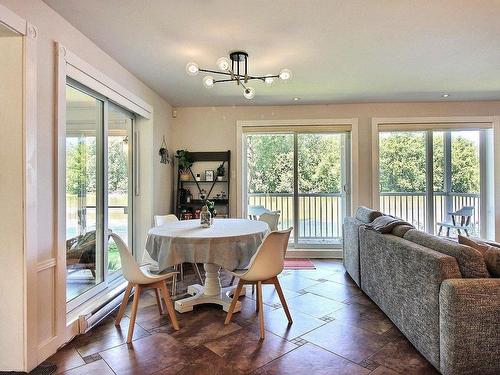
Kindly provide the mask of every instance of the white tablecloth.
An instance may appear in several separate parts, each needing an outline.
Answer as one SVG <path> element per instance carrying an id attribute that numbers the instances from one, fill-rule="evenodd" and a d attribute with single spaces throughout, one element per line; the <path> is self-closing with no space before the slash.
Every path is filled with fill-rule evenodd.
<path id="1" fill-rule="evenodd" d="M 268 231 L 268 227 L 265 222 L 242 219 L 216 219 L 210 228 L 202 228 L 199 219 L 169 223 L 150 229 L 146 243 L 146 250 L 150 255 L 152 259 L 158 262 L 160 271 L 177 264 L 185 262 L 208 263 L 216 264 L 228 270 L 232 270 L 246 267 Z"/>

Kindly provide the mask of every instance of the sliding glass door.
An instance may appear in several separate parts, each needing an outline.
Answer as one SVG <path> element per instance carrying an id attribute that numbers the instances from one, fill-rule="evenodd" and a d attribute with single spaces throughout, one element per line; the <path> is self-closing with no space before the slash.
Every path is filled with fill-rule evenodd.
<path id="1" fill-rule="evenodd" d="M 451 213 L 466 207 L 472 207 L 471 225 L 473 234 L 481 235 L 483 202 L 484 192 L 482 187 L 487 177 L 485 153 L 486 142 L 484 140 L 488 138 L 488 130 L 452 130 L 384 131 L 379 133 L 379 180 L 380 208 L 383 212 L 403 218 L 422 230 L 438 234 L 441 222 L 451 222 Z"/>
<path id="2" fill-rule="evenodd" d="M 112 279 L 120 275 L 120 263 L 116 245 L 112 242 L 108 242 L 110 232 L 118 233 L 126 242 L 131 243 L 132 203 L 130 194 L 132 179 L 131 147 L 129 147 L 133 124 L 133 115 L 114 105 L 105 98 L 71 80 L 66 86 L 66 228 L 67 300 L 72 307 L 76 306 L 105 288 Z"/>
<path id="3" fill-rule="evenodd" d="M 280 211 L 280 230 L 293 226 L 294 230 L 290 239 L 292 246 L 304 248 L 311 247 L 338 247 L 342 240 L 342 220 L 348 212 L 349 202 L 348 185 L 350 160 L 349 133 L 301 132 L 288 131 L 280 133 L 263 132 L 246 134 L 244 139 L 245 155 L 245 170 L 246 212 L 251 215 L 259 210 Z"/>

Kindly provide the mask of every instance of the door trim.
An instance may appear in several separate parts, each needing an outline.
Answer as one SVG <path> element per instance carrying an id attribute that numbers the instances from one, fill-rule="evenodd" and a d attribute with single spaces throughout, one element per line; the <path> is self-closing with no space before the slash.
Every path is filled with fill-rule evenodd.
<path id="1" fill-rule="evenodd" d="M 333 132 L 337 128 L 347 129 L 350 133 L 351 155 L 350 154 L 351 164 L 351 176 L 350 180 L 351 190 L 351 212 L 354 212 L 359 203 L 359 162 L 358 139 L 358 118 L 343 118 L 339 119 L 302 119 L 280 120 L 261 120 L 247 121 L 237 120 L 236 149 L 236 211 L 237 217 L 243 218 L 246 217 L 246 177 L 243 173 L 244 169 L 244 162 L 243 157 L 245 128 L 263 127 L 289 127 L 291 131 L 295 127 L 310 127 L 312 131 L 315 126 L 320 126 L 324 129 L 325 126 L 331 127 Z"/>

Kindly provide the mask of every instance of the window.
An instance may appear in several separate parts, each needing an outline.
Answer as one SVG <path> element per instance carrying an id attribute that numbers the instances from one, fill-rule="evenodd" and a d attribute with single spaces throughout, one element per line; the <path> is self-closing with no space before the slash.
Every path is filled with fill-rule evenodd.
<path id="1" fill-rule="evenodd" d="M 379 190 L 381 211 L 403 218 L 422 230 L 438 234 L 440 222 L 452 221 L 450 213 L 467 206 L 473 207 L 471 222 L 473 235 L 484 235 L 486 228 L 483 210 L 486 205 L 485 182 L 489 178 L 485 149 L 492 130 L 484 129 L 448 129 L 444 130 L 396 131 L 379 131 Z"/>
<path id="2" fill-rule="evenodd" d="M 121 267 L 116 246 L 113 242 L 108 243 L 109 231 L 117 233 L 131 245 L 132 206 L 131 195 L 132 169 L 130 145 L 134 116 L 121 108 L 112 104 L 106 98 L 69 79 L 66 88 L 66 262 L 67 266 L 66 299 L 72 306 L 76 306 L 105 288 L 111 280 L 119 276 Z"/>
<path id="3" fill-rule="evenodd" d="M 338 247 L 342 240 L 342 222 L 347 213 L 350 202 L 348 184 L 350 172 L 350 161 L 349 132 L 313 132 L 288 130 L 281 132 L 247 132 L 244 137 L 244 169 L 246 211 L 248 213 L 260 206 L 268 210 L 280 212 L 280 230 L 293 226 L 294 230 L 291 237 L 291 246 L 304 248 L 311 247 Z"/>

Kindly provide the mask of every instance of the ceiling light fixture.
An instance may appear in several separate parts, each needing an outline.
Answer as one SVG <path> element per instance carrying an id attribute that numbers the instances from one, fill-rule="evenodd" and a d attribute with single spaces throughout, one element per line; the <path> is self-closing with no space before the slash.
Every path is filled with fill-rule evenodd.
<path id="1" fill-rule="evenodd" d="M 203 78 L 203 83 L 205 87 L 212 88 L 216 83 L 233 82 L 243 87 L 243 93 L 244 97 L 250 100 L 255 96 L 255 89 L 246 85 L 251 80 L 260 80 L 269 86 L 273 84 L 277 78 L 283 81 L 289 81 L 292 77 L 292 72 L 288 69 L 282 69 L 279 74 L 268 74 L 264 76 L 253 76 L 248 73 L 248 53 L 241 51 L 237 51 L 229 53 L 229 59 L 226 57 L 222 57 L 217 60 L 216 65 L 219 70 L 201 69 L 195 62 L 189 62 L 186 66 L 186 71 L 188 75 L 194 76 L 201 72 L 203 72 L 225 76 L 220 79 L 216 79 L 212 76 L 208 75 Z"/>

